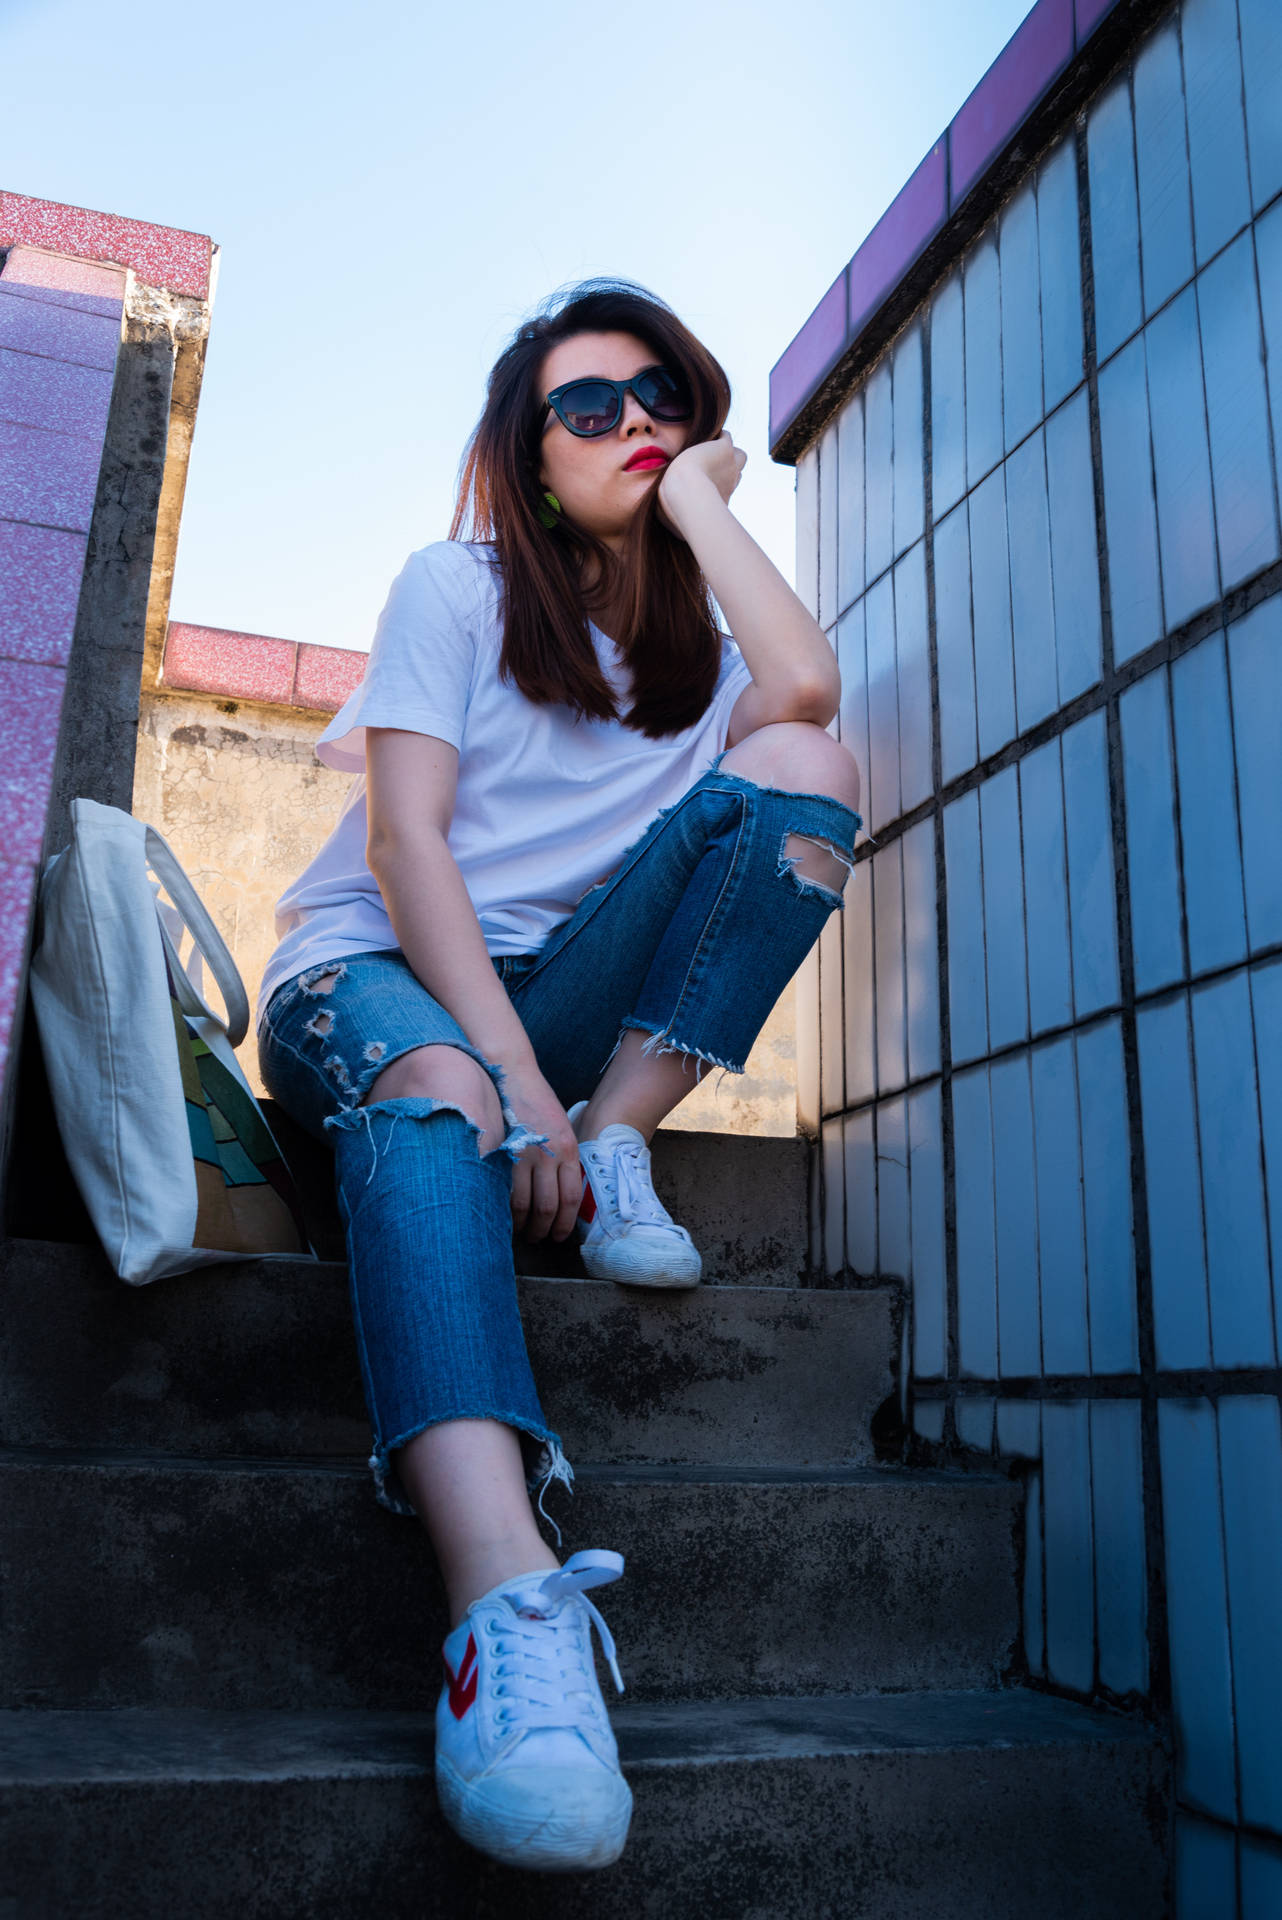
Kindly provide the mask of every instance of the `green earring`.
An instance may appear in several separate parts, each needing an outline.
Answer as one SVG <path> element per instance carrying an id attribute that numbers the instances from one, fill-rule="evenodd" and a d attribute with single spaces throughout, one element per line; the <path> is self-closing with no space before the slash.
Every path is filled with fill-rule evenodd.
<path id="1" fill-rule="evenodd" d="M 539 507 L 538 512 L 540 521 L 546 528 L 551 529 L 555 527 L 562 510 L 560 503 L 555 494 L 550 491 L 545 491 L 543 498 L 547 504 Z"/>

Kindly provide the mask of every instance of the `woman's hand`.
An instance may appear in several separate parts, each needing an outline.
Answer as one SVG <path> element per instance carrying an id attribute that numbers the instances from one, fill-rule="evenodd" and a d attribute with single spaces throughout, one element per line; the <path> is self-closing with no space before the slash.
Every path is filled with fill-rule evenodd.
<path id="1" fill-rule="evenodd" d="M 692 444 L 677 454 L 663 471 L 659 483 L 659 516 L 672 532 L 684 537 L 679 523 L 681 493 L 691 485 L 711 481 L 727 504 L 739 481 L 747 459 L 747 453 L 736 447 L 729 432 L 724 429 L 715 440 Z"/>
<path id="2" fill-rule="evenodd" d="M 554 1242 L 564 1241 L 571 1233 L 582 1200 L 582 1174 L 575 1131 L 551 1087 L 536 1067 L 504 1069 L 504 1095 L 518 1120 L 535 1132 L 546 1134 L 555 1159 L 540 1144 L 527 1147 L 513 1166 L 511 1205 L 514 1229 L 534 1243 L 550 1235 Z"/>

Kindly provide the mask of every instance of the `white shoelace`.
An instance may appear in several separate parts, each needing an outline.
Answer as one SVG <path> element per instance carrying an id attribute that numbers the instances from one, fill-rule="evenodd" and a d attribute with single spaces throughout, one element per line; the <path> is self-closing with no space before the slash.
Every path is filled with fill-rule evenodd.
<path id="1" fill-rule="evenodd" d="M 638 1143 L 625 1140 L 608 1143 L 604 1149 L 596 1149 L 599 1156 L 595 1163 L 599 1169 L 614 1176 L 613 1202 L 620 1221 L 627 1224 L 645 1224 L 664 1227 L 682 1236 L 682 1231 L 659 1202 L 650 1182 L 650 1149 Z"/>
<path id="2" fill-rule="evenodd" d="M 503 1703 L 497 1714 L 499 1721 L 528 1727 L 565 1728 L 567 1699 L 576 1699 L 595 1723 L 605 1721 L 592 1663 L 591 1628 L 596 1627 L 617 1691 L 624 1692 L 613 1637 L 596 1607 L 581 1589 L 619 1577 L 604 1555 L 573 1555 L 566 1565 L 530 1587 L 508 1590 L 503 1596 L 513 1611 L 511 1621 L 487 1623 L 486 1632 L 493 1642 L 495 1691 Z"/>

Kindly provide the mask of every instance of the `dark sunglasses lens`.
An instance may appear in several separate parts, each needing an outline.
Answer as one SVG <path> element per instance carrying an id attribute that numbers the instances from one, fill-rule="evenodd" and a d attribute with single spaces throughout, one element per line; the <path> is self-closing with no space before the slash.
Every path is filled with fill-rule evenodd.
<path id="1" fill-rule="evenodd" d="M 688 388 L 680 377 L 666 368 L 656 368 L 644 373 L 635 384 L 635 390 L 642 403 L 655 417 L 671 420 L 681 420 L 690 417 L 692 409 Z"/>
<path id="2" fill-rule="evenodd" d="M 613 388 L 596 381 L 584 381 L 569 388 L 561 398 L 563 416 L 572 431 L 585 435 L 592 435 L 607 431 L 619 418 L 619 403 Z"/>

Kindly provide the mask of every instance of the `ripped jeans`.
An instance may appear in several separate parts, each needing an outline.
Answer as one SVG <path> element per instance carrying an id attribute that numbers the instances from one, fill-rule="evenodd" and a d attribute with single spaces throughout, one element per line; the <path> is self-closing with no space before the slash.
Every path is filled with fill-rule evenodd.
<path id="1" fill-rule="evenodd" d="M 275 991 L 258 1024 L 261 1071 L 270 1096 L 334 1151 L 338 1199 L 347 1239 L 352 1304 L 364 1389 L 373 1431 L 372 1469 L 378 1500 L 395 1512 L 412 1513 L 390 1456 L 429 1425 L 461 1417 L 497 1419 L 522 1433 L 531 1488 L 554 1477 L 569 1485 L 573 1474 L 540 1405 L 525 1349 L 515 1281 L 511 1203 L 512 1167 L 526 1147 L 548 1141 L 520 1124 L 507 1101 L 501 1067 L 484 1059 L 455 1020 L 421 984 L 398 948 L 338 958 L 287 980 Z M 673 806 L 657 815 L 610 876 L 589 890 L 538 951 L 493 959 L 532 1046 L 540 1070 L 565 1108 L 591 1095 L 629 1027 L 650 1035 L 642 1051 L 693 1055 L 693 1086 L 709 1063 L 738 1074 L 774 1006 L 843 897 L 830 886 L 796 871 L 810 839 L 848 869 L 860 816 L 832 797 L 775 790 L 719 770 L 722 754 Z M 478 1158 L 482 1127 L 452 1102 L 423 1097 L 361 1103 L 377 1076 L 401 1054 L 433 1043 L 455 1045 L 482 1065 L 496 1088 L 508 1133 L 500 1145 Z"/>

